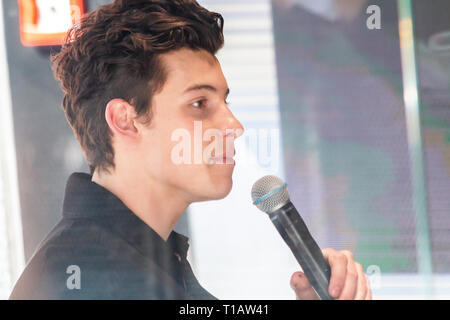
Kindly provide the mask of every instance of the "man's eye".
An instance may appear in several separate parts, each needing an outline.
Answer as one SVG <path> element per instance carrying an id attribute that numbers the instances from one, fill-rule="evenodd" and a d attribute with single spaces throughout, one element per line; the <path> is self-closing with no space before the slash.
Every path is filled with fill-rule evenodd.
<path id="1" fill-rule="evenodd" d="M 195 101 L 195 102 L 191 104 L 194 108 L 201 109 L 202 109 L 206 106 L 205 105 L 206 100 L 198 100 L 200 101 Z"/>

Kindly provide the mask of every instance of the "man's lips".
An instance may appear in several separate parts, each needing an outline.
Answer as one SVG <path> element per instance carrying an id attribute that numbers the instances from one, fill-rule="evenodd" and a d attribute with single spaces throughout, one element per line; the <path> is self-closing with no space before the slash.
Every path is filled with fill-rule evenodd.
<path id="1" fill-rule="evenodd" d="M 226 163 L 227 162 L 234 162 L 234 159 L 231 155 L 231 157 L 224 156 L 220 157 L 221 156 L 217 157 L 211 157 L 210 159 L 215 162 L 220 161 L 222 161 Z"/>
<path id="2" fill-rule="evenodd" d="M 234 151 L 233 155 L 229 155 L 215 156 L 210 158 L 211 161 L 216 162 L 220 162 L 220 161 L 224 163 L 233 163 L 235 162 L 234 157 L 236 155 L 236 151 Z"/>

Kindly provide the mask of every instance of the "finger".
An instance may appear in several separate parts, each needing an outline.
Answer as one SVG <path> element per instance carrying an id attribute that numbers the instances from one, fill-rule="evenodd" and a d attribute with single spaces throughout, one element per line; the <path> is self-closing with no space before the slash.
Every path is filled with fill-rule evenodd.
<path id="1" fill-rule="evenodd" d="M 295 272 L 292 276 L 290 282 L 292 288 L 295 292 L 297 300 L 315 300 L 319 299 L 313 288 L 310 284 L 303 272 Z"/>
<path id="2" fill-rule="evenodd" d="M 329 293 L 332 297 L 337 298 L 339 297 L 341 293 L 345 283 L 347 270 L 347 257 L 343 254 L 333 249 L 325 249 L 322 251 L 325 258 L 327 259 L 331 269 L 331 275 L 329 289 Z"/>
<path id="3" fill-rule="evenodd" d="M 367 291 L 366 295 L 365 300 L 372 300 L 372 292 L 371 288 L 370 281 L 369 277 L 366 275 L 365 275 L 366 277 Z"/>
<path id="4" fill-rule="evenodd" d="M 356 263 L 356 267 L 358 274 L 357 288 L 356 291 L 355 300 L 364 300 L 366 297 L 368 288 L 367 287 L 367 278 L 361 265 L 362 264 Z"/>
<path id="5" fill-rule="evenodd" d="M 344 287 L 339 297 L 339 300 L 350 300 L 354 299 L 357 291 L 358 277 L 358 272 L 354 261 L 353 254 L 349 251 L 344 250 L 340 252 L 347 257 L 347 270 Z"/>

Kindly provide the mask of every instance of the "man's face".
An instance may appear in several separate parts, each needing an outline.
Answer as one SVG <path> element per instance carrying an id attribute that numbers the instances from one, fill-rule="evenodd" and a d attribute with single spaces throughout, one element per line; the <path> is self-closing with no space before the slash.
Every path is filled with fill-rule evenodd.
<path id="1" fill-rule="evenodd" d="M 210 200 L 223 198 L 230 192 L 232 185 L 232 175 L 234 168 L 234 141 L 243 131 L 242 126 L 229 109 L 226 102 L 229 89 L 219 63 L 216 58 L 206 51 L 195 51 L 187 49 L 182 49 L 162 55 L 162 60 L 168 72 L 167 80 L 162 90 L 152 97 L 151 123 L 143 129 L 139 147 L 140 168 L 146 168 L 144 173 L 153 181 L 184 197 L 189 202 Z"/>

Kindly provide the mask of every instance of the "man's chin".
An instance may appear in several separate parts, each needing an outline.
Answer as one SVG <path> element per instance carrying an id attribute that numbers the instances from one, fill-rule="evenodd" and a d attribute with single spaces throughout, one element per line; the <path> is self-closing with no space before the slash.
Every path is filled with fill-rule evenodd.
<path id="1" fill-rule="evenodd" d="M 205 192 L 202 197 L 199 197 L 202 199 L 198 199 L 198 202 L 211 201 L 216 200 L 220 200 L 228 196 L 231 191 L 233 183 L 231 178 L 226 182 L 219 183 L 204 190 Z"/>
<path id="2" fill-rule="evenodd" d="M 228 188 L 221 190 L 217 195 L 216 200 L 219 200 L 224 198 L 228 196 L 231 191 L 232 187 L 232 181 L 231 181 Z"/>

